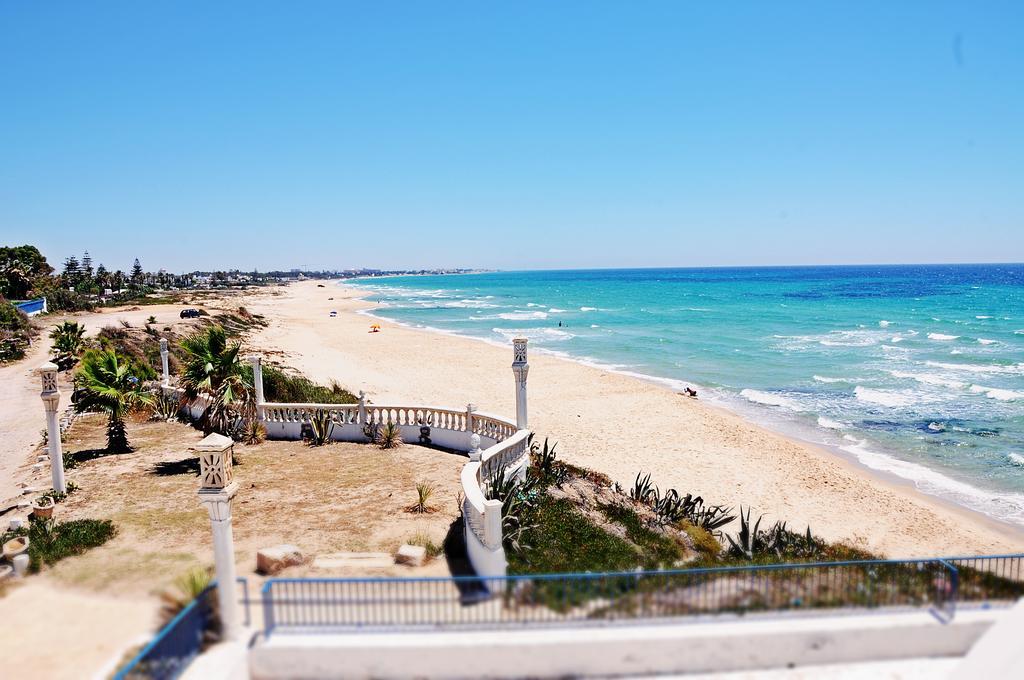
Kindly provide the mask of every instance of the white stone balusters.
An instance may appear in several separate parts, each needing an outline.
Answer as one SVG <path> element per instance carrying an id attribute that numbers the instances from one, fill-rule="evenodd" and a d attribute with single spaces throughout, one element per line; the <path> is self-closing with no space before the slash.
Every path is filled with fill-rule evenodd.
<path id="1" fill-rule="evenodd" d="M 213 539 L 219 610 L 224 636 L 227 640 L 237 639 L 241 631 L 236 596 L 236 571 L 233 542 L 231 502 L 238 490 L 238 484 L 233 479 L 232 461 L 233 443 L 231 439 L 214 432 L 202 440 L 196 447 L 199 454 L 201 487 L 198 493 L 200 502 L 207 510 L 210 517 Z"/>
<path id="2" fill-rule="evenodd" d="M 476 411 L 476 405 L 471 403 L 467 405 L 465 415 L 465 431 L 467 434 L 467 449 L 471 451 L 473 449 L 472 442 L 472 437 L 474 433 L 474 415 Z"/>
<path id="3" fill-rule="evenodd" d="M 61 493 L 66 493 L 67 489 L 64 468 L 60 426 L 57 413 L 61 396 L 57 383 L 57 376 L 58 366 L 50 361 L 40 366 L 37 370 L 41 377 L 42 389 L 40 395 L 46 412 L 48 453 L 50 457 L 52 484 L 54 490 Z"/>
<path id="4" fill-rule="evenodd" d="M 265 411 L 264 407 L 265 401 L 263 379 L 261 357 L 258 355 L 250 355 L 248 359 L 252 367 L 253 381 L 256 403 L 257 419 L 261 421 L 265 420 Z"/>
<path id="5" fill-rule="evenodd" d="M 514 359 L 512 367 L 516 382 L 516 423 L 519 430 L 528 429 L 527 402 L 527 379 L 529 368 L 527 361 L 527 346 L 528 340 L 524 338 L 517 338 L 513 340 L 514 350 Z"/>
<path id="6" fill-rule="evenodd" d="M 162 368 L 162 387 L 168 387 L 170 383 L 169 364 L 169 355 L 168 340 L 165 338 L 160 338 L 159 343 Z"/>

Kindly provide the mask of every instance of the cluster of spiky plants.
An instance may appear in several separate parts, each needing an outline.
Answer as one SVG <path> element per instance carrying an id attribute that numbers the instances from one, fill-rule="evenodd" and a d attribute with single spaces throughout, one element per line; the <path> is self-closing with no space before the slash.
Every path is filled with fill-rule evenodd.
<path id="1" fill-rule="evenodd" d="M 684 497 L 674 489 L 668 489 L 663 495 L 657 486 L 652 483 L 650 474 L 638 473 L 629 494 L 630 498 L 635 502 L 649 506 L 663 525 L 676 524 L 684 520 L 713 533 L 733 521 L 736 517 L 730 514 L 732 509 L 724 506 L 706 504 L 702 497 L 687 493 Z"/>
<path id="2" fill-rule="evenodd" d="M 421 482 L 416 484 L 417 497 L 417 501 L 406 510 L 413 513 L 422 514 L 434 511 L 434 508 L 429 505 L 429 501 L 434 492 L 434 488 L 425 482 Z"/>
<path id="3" fill-rule="evenodd" d="M 558 463 L 556 450 L 557 442 L 551 445 L 546 437 L 542 446 L 534 440 L 534 436 L 531 432 L 528 441 L 529 452 L 532 465 L 541 479 L 556 486 L 561 486 L 569 476 L 569 471 L 565 466 Z"/>
<path id="4" fill-rule="evenodd" d="M 740 530 L 734 535 L 726 535 L 729 545 L 727 553 L 731 557 L 742 559 L 753 559 L 766 556 L 773 557 L 798 558 L 803 559 L 817 557 L 826 546 L 823 541 L 814 537 L 808 525 L 804 533 L 795 532 L 788 529 L 786 522 L 777 521 L 768 529 L 761 529 L 762 515 L 751 525 L 750 519 L 751 511 L 749 507 L 744 515 L 741 507 L 740 516 Z"/>
<path id="5" fill-rule="evenodd" d="M 484 485 L 485 497 L 490 500 L 499 500 L 502 504 L 502 536 L 505 547 L 518 553 L 528 547 L 523 541 L 524 534 L 534 526 L 530 517 L 536 507 L 539 495 L 539 479 L 528 472 L 524 478 L 520 478 L 517 473 L 502 465 L 494 473 Z"/>
<path id="6" fill-rule="evenodd" d="M 330 441 L 335 425 L 331 412 L 324 409 L 316 409 L 310 416 L 309 421 L 310 429 L 309 434 L 306 440 L 310 446 L 322 446 Z"/>

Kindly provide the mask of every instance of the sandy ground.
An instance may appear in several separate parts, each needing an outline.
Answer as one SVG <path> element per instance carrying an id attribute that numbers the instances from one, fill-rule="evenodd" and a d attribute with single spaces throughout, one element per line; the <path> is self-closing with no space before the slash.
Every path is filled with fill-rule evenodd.
<path id="1" fill-rule="evenodd" d="M 6 668 L 13 672 L 9 677 L 22 676 L 55 680 L 87 678 L 119 659 L 128 647 L 144 642 L 144 632 L 152 628 L 156 600 L 114 597 L 58 587 L 50 581 L 30 581 L 10 589 L 0 600 L 0 618 L 7 623 L 5 634 L 0 637 L 0 651 Z"/>
<path id="2" fill-rule="evenodd" d="M 637 471 L 651 472 L 656 484 L 702 495 L 711 502 L 747 507 L 801 528 L 809 524 L 814 532 L 832 540 L 844 540 L 891 557 L 1015 552 L 1024 548 L 1024 533 L 920 493 L 909 486 L 886 481 L 832 453 L 790 439 L 750 423 L 736 415 L 647 382 L 534 352 L 530 355 L 529 394 L 530 426 L 541 436 L 556 440 L 565 459 L 605 472 L 624 485 L 631 485 Z M 462 408 L 471 401 L 484 411 L 514 415 L 514 384 L 510 367 L 512 349 L 382 322 L 382 333 L 368 333 L 371 319 L 356 312 L 373 306 L 357 299 L 359 292 L 336 284 L 308 281 L 294 284 L 272 296 L 257 291 L 244 302 L 248 309 L 266 316 L 270 324 L 252 339 L 270 358 L 296 367 L 310 377 L 324 382 L 335 379 L 352 391 L 364 390 L 376 403 L 435 404 Z"/>

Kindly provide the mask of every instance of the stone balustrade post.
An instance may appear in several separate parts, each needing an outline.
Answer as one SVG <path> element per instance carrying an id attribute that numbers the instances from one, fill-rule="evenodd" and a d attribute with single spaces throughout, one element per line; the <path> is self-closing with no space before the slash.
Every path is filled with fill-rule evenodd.
<path id="1" fill-rule="evenodd" d="M 512 367 L 516 383 L 516 417 L 517 429 L 521 430 L 528 429 L 527 402 L 527 379 L 529 368 L 527 361 L 527 349 L 528 339 L 516 337 L 513 341 L 514 351 L 514 359 Z"/>
<path id="2" fill-rule="evenodd" d="M 40 366 L 37 370 L 41 377 L 42 389 L 40 396 L 43 402 L 46 414 L 47 428 L 47 441 L 51 467 L 52 486 L 55 491 L 62 493 L 67 491 L 61 441 L 61 431 L 58 419 L 58 409 L 61 395 L 57 383 L 58 366 L 50 361 Z"/>
<path id="3" fill-rule="evenodd" d="M 366 419 L 367 416 L 366 411 L 366 400 L 364 391 L 360 390 L 359 393 L 357 416 L 357 422 L 364 427 L 367 424 Z"/>
<path id="4" fill-rule="evenodd" d="M 240 621 L 236 596 L 236 585 L 237 575 L 233 544 L 231 502 L 238 490 L 238 483 L 233 480 L 232 460 L 233 442 L 230 438 L 214 433 L 202 440 L 196 447 L 199 454 L 201 487 L 198 493 L 200 502 L 208 511 L 212 529 L 219 612 L 225 640 L 236 640 L 240 634 Z"/>
<path id="5" fill-rule="evenodd" d="M 264 408 L 265 400 L 261 357 L 258 355 L 250 355 L 248 359 L 252 367 L 253 381 L 256 403 L 257 419 L 262 422 L 265 418 L 265 412 Z"/>
<path id="6" fill-rule="evenodd" d="M 484 542 L 487 547 L 494 550 L 502 547 L 502 504 L 500 500 L 494 499 L 484 499 Z"/>
<path id="7" fill-rule="evenodd" d="M 477 406 L 471 403 L 466 406 L 465 429 L 467 436 L 467 449 L 472 451 L 474 447 L 473 446 L 472 437 L 474 433 L 474 416 Z"/>
<path id="8" fill-rule="evenodd" d="M 169 364 L 169 357 L 168 340 L 165 338 L 160 338 L 159 343 L 162 368 L 162 387 L 168 387 L 170 383 Z"/>

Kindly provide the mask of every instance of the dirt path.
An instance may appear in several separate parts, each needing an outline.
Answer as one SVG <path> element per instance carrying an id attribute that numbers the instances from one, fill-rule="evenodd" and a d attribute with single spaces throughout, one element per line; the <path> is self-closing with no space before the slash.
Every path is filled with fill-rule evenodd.
<path id="1" fill-rule="evenodd" d="M 40 384 L 35 368 L 49 360 L 50 340 L 47 336 L 48 329 L 66 319 L 78 321 L 86 326 L 87 336 L 94 336 L 103 327 L 119 324 L 122 320 L 134 326 L 142 326 L 150 316 L 155 316 L 157 328 L 173 327 L 187 324 L 179 318 L 180 305 L 155 305 L 151 306 L 105 309 L 101 311 L 62 316 L 52 315 L 35 320 L 44 328 L 25 359 L 0 368 L 0 485 L 0 508 L 9 504 L 3 501 L 20 497 L 21 491 L 20 484 L 29 478 L 34 460 L 32 452 L 41 441 L 41 431 L 46 427 L 44 410 L 39 398 Z M 70 402 L 70 378 L 65 374 L 61 374 L 62 409 Z M 45 487 L 49 485 L 48 471 L 38 482 Z"/>

